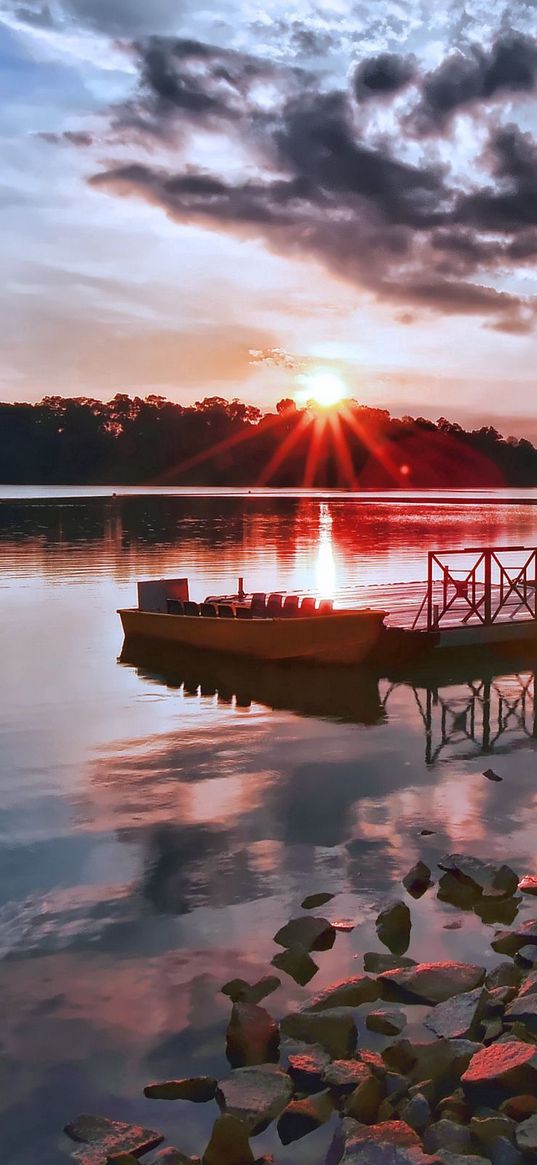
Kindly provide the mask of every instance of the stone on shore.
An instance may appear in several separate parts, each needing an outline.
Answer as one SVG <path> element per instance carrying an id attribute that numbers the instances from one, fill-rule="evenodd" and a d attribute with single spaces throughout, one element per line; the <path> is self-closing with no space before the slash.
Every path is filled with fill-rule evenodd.
<path id="1" fill-rule="evenodd" d="M 537 1153 L 537 1115 L 533 1115 L 517 1126 L 515 1137 L 518 1148 L 525 1153 L 529 1153 L 533 1154 Z"/>
<path id="2" fill-rule="evenodd" d="M 518 889 L 521 893 L 525 893 L 531 895 L 537 895 L 537 875 L 525 875 L 520 880 L 518 884 Z"/>
<path id="3" fill-rule="evenodd" d="M 499 953 L 513 956 L 522 948 L 527 945 L 531 945 L 537 942 L 537 919 L 529 919 L 510 930 L 498 931 L 495 935 L 494 939 L 491 943 L 492 948 Z"/>
<path id="4" fill-rule="evenodd" d="M 324 892 L 319 892 L 321 893 L 312 894 L 306 897 L 301 904 L 302 909 L 310 910 L 321 906 L 332 900 L 336 896 L 332 893 Z"/>
<path id="5" fill-rule="evenodd" d="M 416 965 L 416 961 L 407 956 L 401 955 L 399 956 L 382 952 L 366 952 L 363 957 L 364 971 L 369 973 L 378 974 L 390 970 L 394 970 L 405 967 L 411 967 Z"/>
<path id="6" fill-rule="evenodd" d="M 443 1086 L 455 1087 L 459 1084 L 460 1076 L 482 1045 L 469 1040 L 440 1038 L 436 1040 L 419 1042 L 401 1038 L 384 1049 L 382 1056 L 385 1063 L 390 1070 L 401 1073 L 405 1076 L 407 1084 L 417 1084 L 423 1086 L 424 1081 L 436 1082 L 441 1081 Z"/>
<path id="7" fill-rule="evenodd" d="M 504 1016 L 504 1022 L 508 1024 L 517 1022 L 523 1025 L 525 1029 L 533 1035 L 537 1035 L 537 994 L 528 994 L 528 995 L 516 998 L 506 1009 Z"/>
<path id="8" fill-rule="evenodd" d="M 144 1088 L 144 1095 L 151 1099 L 174 1100 L 187 1100 L 197 1103 L 204 1103 L 214 1099 L 217 1083 L 215 1078 L 204 1076 L 165 1081 L 149 1085 Z"/>
<path id="9" fill-rule="evenodd" d="M 408 948 L 410 942 L 411 924 L 411 915 L 408 907 L 401 899 L 389 904 L 389 905 L 379 913 L 376 922 L 376 929 L 379 940 L 395 955 L 403 955 Z"/>
<path id="10" fill-rule="evenodd" d="M 517 988 L 520 984 L 522 976 L 522 972 L 511 962 L 501 962 L 487 974 L 485 982 L 486 988 L 490 991 L 496 988 L 505 987 L 513 987 Z"/>
<path id="11" fill-rule="evenodd" d="M 431 1108 L 428 1100 L 420 1091 L 410 1098 L 401 1110 L 401 1117 L 409 1126 L 420 1133 L 431 1121 Z"/>
<path id="12" fill-rule="evenodd" d="M 215 1121 L 209 1143 L 202 1158 L 202 1165 L 254 1165 L 254 1156 L 249 1143 L 248 1133 L 242 1121 L 231 1115 L 226 1114 L 218 1117 Z"/>
<path id="13" fill-rule="evenodd" d="M 383 1088 L 377 1077 L 369 1073 L 349 1096 L 345 1103 L 345 1111 L 348 1116 L 366 1125 L 371 1125 L 376 1121 L 380 1105 L 383 1098 Z"/>
<path id="14" fill-rule="evenodd" d="M 298 1091 L 302 1092 L 313 1093 L 320 1091 L 324 1088 L 324 1073 L 330 1063 L 329 1055 L 320 1048 L 313 1047 L 311 1050 L 288 1055 L 289 1066 L 288 1071 Z"/>
<path id="15" fill-rule="evenodd" d="M 462 1038 L 474 1038 L 478 1030 L 486 997 L 484 990 L 480 986 L 472 991 L 460 994 L 434 1007 L 424 1018 L 423 1023 L 438 1036 L 455 1039 Z"/>
<path id="16" fill-rule="evenodd" d="M 342 1165 L 441 1165 L 439 1157 L 425 1154 L 422 1149 L 417 1134 L 401 1120 L 392 1120 L 373 1125 L 364 1125 L 350 1118 L 345 1118 L 337 1129 L 327 1161 L 337 1161 Z"/>
<path id="17" fill-rule="evenodd" d="M 293 1093 L 293 1084 L 288 1074 L 275 1065 L 265 1064 L 254 1067 L 236 1068 L 227 1079 L 219 1082 L 216 1093 L 216 1100 L 223 1113 L 227 1114 L 241 1121 L 249 1135 L 256 1135 L 261 1132 L 280 1114 L 290 1101 Z"/>
<path id="18" fill-rule="evenodd" d="M 366 1018 L 366 1027 L 370 1030 L 388 1036 L 395 1035 L 399 1035 L 406 1025 L 407 1021 L 406 1015 L 402 1012 L 397 1010 L 389 1011 L 376 1010 L 369 1012 Z"/>
<path id="19" fill-rule="evenodd" d="M 428 1127 L 423 1136 L 424 1149 L 432 1153 L 442 1149 L 464 1155 L 470 1151 L 472 1143 L 469 1128 L 447 1118 L 443 1118 Z"/>
<path id="20" fill-rule="evenodd" d="M 527 1119 L 531 1116 L 537 1113 L 537 1097 L 527 1094 L 523 1094 L 511 1097 L 500 1104 L 500 1111 L 508 1116 L 513 1120 L 518 1123 Z"/>
<path id="21" fill-rule="evenodd" d="M 328 1121 L 332 1114 L 334 1107 L 329 1089 L 309 1097 L 291 1101 L 278 1120 L 277 1129 L 282 1144 L 286 1145 L 307 1135 Z"/>
<path id="22" fill-rule="evenodd" d="M 226 1035 L 226 1052 L 228 1060 L 233 1067 L 241 1067 L 279 1061 L 279 1025 L 265 1009 L 253 1004 L 245 1003 L 238 1003 L 233 1005 L 231 1016 Z"/>
<path id="23" fill-rule="evenodd" d="M 273 940 L 284 948 L 300 947 L 306 951 L 321 951 L 331 949 L 335 941 L 336 933 L 330 922 L 317 916 L 306 915 L 291 920 L 276 933 Z"/>
<path id="24" fill-rule="evenodd" d="M 353 1055 L 356 1045 L 357 1031 L 352 1012 L 348 1009 L 334 1009 L 317 1013 L 307 1012 L 297 1012 L 288 1014 L 281 1020 L 281 1030 L 286 1036 L 306 1043 L 319 1045 L 334 1059 L 345 1059 Z"/>
<path id="25" fill-rule="evenodd" d="M 496 866 L 492 863 L 476 858 L 455 853 L 444 856 L 438 863 L 441 869 L 452 874 L 455 878 L 471 882 L 479 889 L 484 897 L 510 897 L 517 891 L 519 879 L 515 872 L 507 865 Z"/>
<path id="26" fill-rule="evenodd" d="M 431 870 L 423 861 L 419 860 L 408 872 L 402 880 L 402 883 L 408 892 L 416 899 L 421 897 L 431 885 Z"/>
<path id="27" fill-rule="evenodd" d="M 344 1007 L 357 1007 L 364 1003 L 376 1001 L 379 997 L 379 988 L 376 980 L 365 975 L 359 975 L 330 985 L 314 996 L 304 1007 L 304 1011 L 315 1012 Z"/>
<path id="28" fill-rule="evenodd" d="M 368 1079 L 371 1074 L 370 1067 L 358 1060 L 335 1060 L 326 1067 L 323 1073 L 323 1082 L 329 1087 L 341 1093 L 351 1093 L 364 1081 Z"/>
<path id="29" fill-rule="evenodd" d="M 537 992 L 537 971 L 531 971 L 522 981 L 518 994 L 518 998 L 524 998 Z"/>
<path id="30" fill-rule="evenodd" d="M 503 1042 L 497 1042 L 477 1052 L 473 1057 L 461 1078 L 461 1083 L 468 1098 L 478 1103 L 493 1104 L 512 1095 L 536 1092 L 537 1086 L 537 1048 L 533 1045 L 514 1039 Z"/>
<path id="31" fill-rule="evenodd" d="M 248 984 L 245 980 L 238 978 L 232 980 L 228 982 L 221 988 L 221 992 L 230 998 L 234 1003 L 239 1002 L 244 1002 L 258 1004 L 265 998 L 276 990 L 281 984 L 281 980 L 276 976 L 265 976 L 253 985 Z"/>
<path id="32" fill-rule="evenodd" d="M 88 1114 L 80 1114 L 63 1129 L 69 1137 L 83 1146 L 72 1153 L 73 1158 L 85 1165 L 105 1165 L 107 1157 L 124 1153 L 131 1153 L 138 1156 L 158 1146 L 165 1138 L 159 1133 L 143 1127 Z"/>
<path id="33" fill-rule="evenodd" d="M 306 986 L 315 975 L 319 968 L 305 949 L 299 946 L 294 946 L 277 953 L 271 961 L 276 968 L 285 972 L 300 986 Z"/>
<path id="34" fill-rule="evenodd" d="M 382 973 L 378 979 L 383 999 L 434 1004 L 443 1002 L 457 995 L 472 991 L 483 983 L 486 971 L 478 965 L 446 961 L 435 963 L 422 963 L 410 968 L 403 968 Z"/>
<path id="35" fill-rule="evenodd" d="M 183 1152 L 172 1146 L 168 1146 L 158 1152 L 154 1158 L 152 1158 L 151 1165 L 201 1165 L 199 1158 L 186 1155 Z M 134 1165 L 139 1165 L 138 1158 L 133 1158 Z"/>

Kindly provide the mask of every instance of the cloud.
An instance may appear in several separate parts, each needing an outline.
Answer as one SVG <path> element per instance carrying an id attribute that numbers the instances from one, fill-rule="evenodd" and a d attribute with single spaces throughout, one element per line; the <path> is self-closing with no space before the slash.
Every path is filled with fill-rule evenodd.
<path id="1" fill-rule="evenodd" d="M 416 75 L 417 65 L 415 58 L 411 56 L 402 56 L 391 53 L 383 53 L 373 57 L 366 58 L 360 62 L 356 68 L 354 76 L 354 88 L 356 96 L 359 101 L 364 101 L 369 99 L 390 96 L 399 91 L 412 81 Z"/>
<path id="2" fill-rule="evenodd" d="M 82 148 L 90 147 L 94 141 L 93 135 L 86 131 L 79 131 L 67 130 L 60 133 L 48 132 L 41 132 L 36 135 L 42 140 L 52 144 L 64 144 L 73 145 Z"/>

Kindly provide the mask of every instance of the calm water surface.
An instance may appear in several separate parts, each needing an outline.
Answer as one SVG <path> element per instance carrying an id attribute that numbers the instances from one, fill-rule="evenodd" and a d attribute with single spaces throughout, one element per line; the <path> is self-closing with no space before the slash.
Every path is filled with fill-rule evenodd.
<path id="1" fill-rule="evenodd" d="M 357 923 L 351 934 L 339 934 L 333 951 L 320 954 L 315 987 L 360 969 L 363 951 L 380 949 L 373 924 L 381 905 L 403 892 L 397 882 L 419 856 L 432 865 L 446 848 L 509 861 L 521 872 L 537 872 L 535 849 L 536 766 L 532 660 L 504 674 L 436 677 L 435 687 L 348 675 L 332 682 L 241 668 L 217 674 L 208 666 L 123 656 L 117 607 L 133 602 L 135 578 L 188 573 L 194 597 L 233 586 L 239 572 L 253 589 L 309 587 L 324 593 L 361 582 L 422 579 L 426 548 L 488 544 L 536 544 L 537 512 L 514 495 L 510 506 L 490 498 L 448 503 L 358 502 L 343 496 L 94 496 L 16 496 L 5 489 L 0 504 L 0 844 L 0 997 L 3 1003 L 1 1116 L 3 1156 L 12 1165 L 59 1165 L 69 1147 L 60 1129 L 77 1111 L 95 1111 L 156 1126 L 188 1153 L 204 1148 L 215 1107 L 146 1101 L 140 1093 L 148 1080 L 199 1072 L 225 1076 L 224 1036 L 230 1005 L 218 988 L 236 974 L 252 980 L 270 969 L 274 932 L 296 911 L 305 893 L 327 889 L 337 894 L 324 913 Z M 413 905 L 413 958 L 467 957 L 492 965 L 491 929 L 473 913 L 462 914 L 430 893 Z M 331 1131 L 326 1128 L 284 1149 L 270 1130 L 254 1141 L 257 1152 L 274 1151 L 278 1165 L 313 1165 L 321 1159 Z M 276 1016 L 301 1002 L 306 993 L 282 973 L 282 985 L 267 1003 Z M 483 755 L 484 714 L 490 704 L 490 754 Z M 505 780 L 491 784 L 481 775 L 491 765 Z"/>

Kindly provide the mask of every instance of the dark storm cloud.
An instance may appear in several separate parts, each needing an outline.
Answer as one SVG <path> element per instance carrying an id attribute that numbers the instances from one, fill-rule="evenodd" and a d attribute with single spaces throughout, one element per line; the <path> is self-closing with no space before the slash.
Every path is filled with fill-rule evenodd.
<path id="1" fill-rule="evenodd" d="M 411 56 L 402 56 L 390 53 L 384 53 L 365 59 L 358 64 L 354 76 L 354 87 L 356 96 L 359 101 L 386 96 L 390 96 L 404 88 L 416 75 L 417 67 L 415 59 Z"/>
<path id="2" fill-rule="evenodd" d="M 531 262 L 537 250 L 537 145 L 511 125 L 494 131 L 484 158 L 490 178 L 463 192 L 450 177 L 449 169 L 428 161 L 413 165 L 397 157 L 398 141 L 374 140 L 357 123 L 351 93 L 319 88 L 304 73 L 275 71 L 261 61 L 194 42 L 154 39 L 138 47 L 142 85 L 129 113 L 140 122 L 149 117 L 151 133 L 168 134 L 185 125 L 218 123 L 224 135 L 239 135 L 242 148 L 252 154 L 249 175 L 234 181 L 189 165 L 174 170 L 138 163 L 114 166 L 90 179 L 93 184 L 120 194 L 139 196 L 162 208 L 175 221 L 225 229 L 243 237 L 262 238 L 277 253 L 315 258 L 337 275 L 382 299 L 411 310 L 424 307 L 447 314 L 464 313 L 490 316 L 496 327 L 516 334 L 533 326 L 534 312 L 524 299 L 493 288 L 494 276 L 512 266 Z M 497 41 L 479 83 L 482 96 L 496 91 L 500 85 L 515 85 L 515 75 Z M 251 95 L 254 82 L 268 77 L 277 94 L 260 109 Z M 390 67 L 392 77 L 409 78 L 409 62 L 404 70 Z M 453 97 L 443 102 L 443 111 L 456 108 Z M 517 74 L 520 83 L 530 75 L 522 70 Z"/>
<path id="3" fill-rule="evenodd" d="M 411 116 L 411 124 L 417 133 L 436 134 L 457 111 L 502 95 L 533 92 L 537 81 L 537 39 L 514 32 L 506 32 L 499 35 L 488 51 L 477 45 L 470 46 L 466 51 L 452 54 L 435 69 L 425 76 L 422 83 L 421 100 Z"/>
<path id="4" fill-rule="evenodd" d="M 20 6 L 15 9 L 15 17 L 22 22 L 38 28 L 51 28 L 55 25 L 52 14 L 48 5 L 44 4 L 35 8 L 24 6 Z"/>

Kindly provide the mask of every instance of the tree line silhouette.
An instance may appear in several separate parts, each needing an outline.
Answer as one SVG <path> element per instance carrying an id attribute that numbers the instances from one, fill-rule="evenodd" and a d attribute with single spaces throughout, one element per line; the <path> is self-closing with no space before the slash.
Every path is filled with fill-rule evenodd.
<path id="1" fill-rule="evenodd" d="M 143 398 L 117 394 L 108 403 L 88 398 L 46 397 L 38 403 L 0 403 L 0 481 L 7 484 L 118 484 L 323 486 L 368 488 L 457 487 L 537 485 L 537 450 L 527 439 L 505 438 L 491 425 L 469 431 L 441 417 L 436 423 L 420 417 L 393 418 L 387 410 L 367 407 L 349 399 L 336 410 L 321 410 L 311 405 L 299 409 L 291 399 L 282 399 L 271 414 L 238 400 L 210 397 L 187 407 L 154 394 Z"/>

